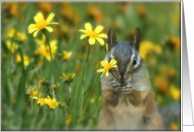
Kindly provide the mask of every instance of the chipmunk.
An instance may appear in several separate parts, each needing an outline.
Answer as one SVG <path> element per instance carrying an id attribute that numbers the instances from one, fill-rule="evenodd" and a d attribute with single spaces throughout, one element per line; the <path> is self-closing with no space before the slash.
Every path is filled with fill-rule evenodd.
<path id="1" fill-rule="evenodd" d="M 141 57 L 139 53 L 140 39 L 140 35 L 141 33 L 140 28 L 136 28 L 133 33 L 129 41 L 118 41 L 116 35 L 111 27 L 108 33 L 108 51 L 104 59 L 110 62 L 110 60 L 115 59 L 118 67 L 111 69 L 113 73 L 121 83 L 118 82 L 111 73 L 107 78 L 104 73 L 101 79 L 102 94 L 104 101 L 104 106 L 99 114 L 98 127 L 99 130 L 163 130 L 164 128 L 162 120 L 157 108 L 155 98 L 153 94 L 151 85 L 148 71 L 146 65 L 144 61 Z M 124 99 L 126 95 L 126 100 Z M 125 103 L 127 99 L 127 104 Z"/>

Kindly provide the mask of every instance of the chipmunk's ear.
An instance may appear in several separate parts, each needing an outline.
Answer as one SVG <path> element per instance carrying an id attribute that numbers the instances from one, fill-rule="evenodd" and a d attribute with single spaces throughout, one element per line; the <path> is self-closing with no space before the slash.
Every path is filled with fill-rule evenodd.
<path id="1" fill-rule="evenodd" d="M 140 40 L 141 32 L 139 27 L 137 27 L 134 31 L 131 38 L 130 39 L 130 43 L 134 46 L 137 51 L 139 50 Z"/>
<path id="2" fill-rule="evenodd" d="M 108 32 L 108 51 L 110 51 L 112 47 L 118 43 L 116 35 L 111 27 Z"/>

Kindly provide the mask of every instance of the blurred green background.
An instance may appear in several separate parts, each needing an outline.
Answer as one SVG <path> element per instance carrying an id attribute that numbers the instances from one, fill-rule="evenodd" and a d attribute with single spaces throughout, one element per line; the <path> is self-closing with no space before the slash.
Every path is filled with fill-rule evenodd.
<path id="1" fill-rule="evenodd" d="M 80 113 L 82 81 L 84 66 L 87 54 L 87 49 L 89 44 L 87 38 L 80 40 L 80 36 L 84 33 L 79 32 L 79 29 L 85 29 L 84 24 L 88 22 L 92 25 L 93 29 L 101 24 L 104 28 L 102 32 L 106 34 L 111 26 L 115 32 L 118 40 L 125 41 L 129 39 L 136 27 L 140 27 L 142 32 L 141 36 L 140 53 L 146 64 L 149 72 L 153 90 L 159 109 L 175 101 L 180 103 L 181 97 L 181 54 L 180 50 L 181 46 L 180 40 L 181 32 L 180 2 L 95 2 L 1 2 L 1 126 L 2 130 L 89 130 L 96 129 L 98 118 L 94 116 L 104 104 L 99 101 L 102 92 L 100 78 L 92 92 L 88 95 L 90 89 L 97 75 L 96 70 L 101 67 L 100 62 L 104 59 L 106 52 L 106 45 L 102 46 L 97 42 L 91 47 L 89 61 L 86 76 L 84 101 L 89 96 L 89 101 L 84 114 L 84 119 L 78 123 Z M 53 84 L 51 68 L 51 62 L 43 55 L 37 51 L 40 47 L 36 39 L 42 39 L 42 32 L 39 32 L 37 38 L 27 32 L 27 29 L 30 24 L 35 23 L 33 18 L 38 12 L 42 12 L 45 20 L 52 11 L 55 15 L 52 21 L 60 23 L 57 25 L 52 25 L 54 31 L 48 34 L 50 41 L 55 40 L 54 67 L 55 75 L 60 78 L 63 73 L 76 73 L 71 85 L 72 89 L 72 98 L 71 103 L 62 108 L 58 107 L 50 111 L 46 105 L 41 106 L 37 105 L 36 99 L 28 98 L 32 94 L 36 95 L 32 90 L 29 96 L 29 86 L 36 90 L 42 89 L 43 97 L 46 98 L 48 93 L 59 102 L 56 88 L 40 86 L 40 79 L 44 78 Z M 63 83 L 60 87 L 62 98 L 67 104 L 69 95 L 68 84 Z M 180 130 L 180 117 L 170 124 L 171 130 Z M 70 53 L 62 61 L 56 57 L 56 52 L 65 51 Z M 65 116 L 63 116 L 62 109 L 65 108 Z M 21 56 L 23 56 L 24 65 L 23 66 Z"/>

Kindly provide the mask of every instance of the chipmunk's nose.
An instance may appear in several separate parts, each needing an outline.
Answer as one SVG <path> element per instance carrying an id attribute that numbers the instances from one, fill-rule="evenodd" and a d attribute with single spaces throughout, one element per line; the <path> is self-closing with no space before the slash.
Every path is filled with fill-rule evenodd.
<path id="1" fill-rule="evenodd" d="M 121 75 L 120 78 L 120 82 L 123 84 L 125 80 L 124 79 L 124 75 Z"/>

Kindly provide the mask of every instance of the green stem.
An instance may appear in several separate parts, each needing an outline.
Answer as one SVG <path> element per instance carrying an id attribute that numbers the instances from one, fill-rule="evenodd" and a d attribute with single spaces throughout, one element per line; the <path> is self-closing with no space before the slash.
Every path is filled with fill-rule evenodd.
<path id="1" fill-rule="evenodd" d="M 88 62 L 89 58 L 90 45 L 89 44 L 87 55 L 87 59 L 84 70 L 84 74 L 82 86 L 82 96 L 81 105 L 80 118 L 81 120 L 83 113 L 83 105 L 84 97 L 84 93 L 85 79 L 87 67 Z"/>
<path id="2" fill-rule="evenodd" d="M 109 70 L 116 80 L 121 84 L 122 84 L 115 76 L 111 70 Z M 126 100 L 126 95 L 124 94 L 125 99 L 126 103 L 127 107 L 128 106 L 127 99 Z"/>
<path id="3" fill-rule="evenodd" d="M 99 74 L 96 78 L 90 91 L 89 92 L 88 96 L 86 100 L 86 102 L 80 117 L 83 117 L 82 116 L 85 110 L 89 99 L 89 95 L 90 95 L 97 81 L 101 74 Z M 80 119 L 81 119 L 82 118 L 80 118 Z"/>
<path id="4" fill-rule="evenodd" d="M 57 84 L 56 79 L 54 73 L 54 69 L 53 62 L 51 49 L 50 44 L 48 38 L 46 34 L 46 32 L 44 29 L 43 32 L 46 38 L 49 48 L 51 60 L 52 68 L 52 72 L 54 80 L 54 82 L 57 86 L 57 90 L 59 95 L 60 101 L 62 104 L 62 100 L 60 90 Z"/>

